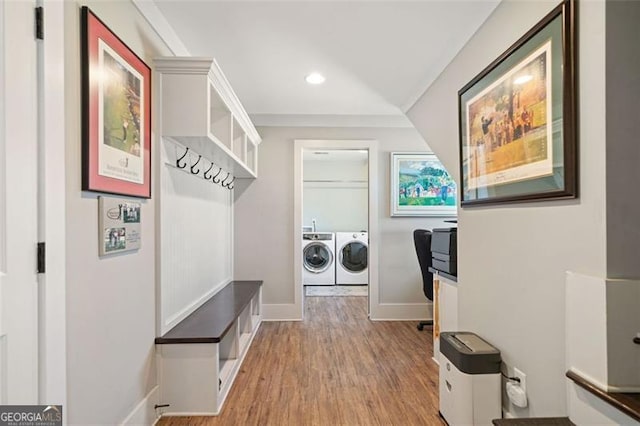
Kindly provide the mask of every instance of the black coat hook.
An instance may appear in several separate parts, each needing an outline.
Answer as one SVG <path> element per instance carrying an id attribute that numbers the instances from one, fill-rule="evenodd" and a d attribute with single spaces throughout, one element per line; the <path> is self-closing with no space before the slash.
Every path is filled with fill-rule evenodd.
<path id="1" fill-rule="evenodd" d="M 180 161 L 184 159 L 187 155 L 189 151 L 189 148 L 187 147 L 185 152 L 181 157 L 176 159 L 176 167 L 182 169 L 183 169 L 186 167 L 187 163 L 185 162 L 182 164 L 180 164 Z"/>
<path id="2" fill-rule="evenodd" d="M 225 187 L 225 184 L 224 183 L 229 176 L 230 176 L 230 172 L 227 172 L 227 175 L 220 181 L 215 183 L 220 183 L 222 187 Z"/>
<path id="3" fill-rule="evenodd" d="M 222 168 L 220 168 L 218 172 L 215 176 L 212 177 L 212 181 L 217 184 L 218 183 L 222 180 L 218 179 L 216 179 L 220 174 L 222 172 Z"/>
<path id="4" fill-rule="evenodd" d="M 210 167 L 203 173 L 203 176 L 205 180 L 208 180 L 212 178 L 212 175 L 208 175 L 208 172 L 213 168 L 214 164 L 215 163 L 211 163 Z"/>
<path id="5" fill-rule="evenodd" d="M 194 171 L 195 166 L 199 163 L 202 157 L 200 154 L 198 157 L 198 160 L 190 167 L 191 171 L 191 173 L 196 174 L 198 174 L 200 171 L 200 169 L 198 169 Z"/>
<path id="6" fill-rule="evenodd" d="M 234 175 L 231 180 L 228 183 L 224 183 L 224 180 L 222 186 L 227 188 L 231 189 L 233 188 L 229 186 L 235 181 L 236 177 Z"/>

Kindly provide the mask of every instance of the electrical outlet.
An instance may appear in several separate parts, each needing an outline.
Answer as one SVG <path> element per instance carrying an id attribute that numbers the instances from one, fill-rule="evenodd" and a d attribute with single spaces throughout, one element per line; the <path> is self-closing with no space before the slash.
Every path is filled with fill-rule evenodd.
<path id="1" fill-rule="evenodd" d="M 516 377 L 520 379 L 519 385 L 522 389 L 526 396 L 526 376 L 522 371 L 517 368 L 514 367 L 514 377 Z"/>

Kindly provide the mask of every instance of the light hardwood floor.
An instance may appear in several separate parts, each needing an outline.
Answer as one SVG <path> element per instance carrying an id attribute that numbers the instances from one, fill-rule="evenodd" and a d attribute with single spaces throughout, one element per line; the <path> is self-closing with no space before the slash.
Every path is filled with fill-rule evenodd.
<path id="1" fill-rule="evenodd" d="M 163 417 L 158 424 L 162 426 L 247 425 L 445 425 L 438 415 L 438 369 L 431 359 L 432 349 L 431 330 L 417 331 L 415 321 L 378 322 L 368 320 L 366 310 L 367 297 L 306 297 L 305 318 L 304 322 L 263 322 L 247 355 L 219 416 L 215 417 Z"/>

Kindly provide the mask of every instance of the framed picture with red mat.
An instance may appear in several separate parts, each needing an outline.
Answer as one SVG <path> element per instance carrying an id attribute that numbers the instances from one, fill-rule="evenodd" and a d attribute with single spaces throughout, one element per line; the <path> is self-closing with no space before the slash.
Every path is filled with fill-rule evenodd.
<path id="1" fill-rule="evenodd" d="M 87 7 L 81 8 L 82 98 L 82 190 L 124 195 L 142 198 L 151 198 L 151 69 Z"/>

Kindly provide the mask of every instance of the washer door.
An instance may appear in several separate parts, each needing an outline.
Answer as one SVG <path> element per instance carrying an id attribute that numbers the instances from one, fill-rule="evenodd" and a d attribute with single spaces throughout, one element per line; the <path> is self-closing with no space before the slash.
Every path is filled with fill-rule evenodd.
<path id="1" fill-rule="evenodd" d="M 313 242 L 306 246 L 303 252 L 304 266 L 307 271 L 314 273 L 321 273 L 327 270 L 333 264 L 333 255 L 326 245 L 320 242 Z"/>
<path id="2" fill-rule="evenodd" d="M 358 241 L 353 241 L 346 244 L 341 248 L 340 255 L 340 263 L 347 271 L 355 273 L 362 272 L 367 268 L 368 256 L 368 249 L 366 244 Z"/>

